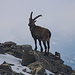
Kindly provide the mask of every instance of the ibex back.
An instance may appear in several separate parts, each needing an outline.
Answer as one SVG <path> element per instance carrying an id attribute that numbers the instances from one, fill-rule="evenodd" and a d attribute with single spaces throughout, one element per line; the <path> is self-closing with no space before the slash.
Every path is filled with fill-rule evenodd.
<path id="1" fill-rule="evenodd" d="M 31 34 L 35 42 L 35 49 L 33 50 L 37 50 L 37 39 L 39 42 L 39 44 L 41 48 L 41 52 L 43 52 L 43 47 L 42 49 L 41 41 L 42 41 L 45 48 L 45 52 L 44 55 L 48 55 L 49 53 L 50 43 L 51 33 L 48 29 L 38 26 L 35 25 L 36 19 L 41 16 L 43 15 L 40 15 L 36 16 L 33 20 L 32 17 L 33 12 L 31 12 L 29 20 L 29 24 L 28 25 L 30 28 Z M 48 52 L 47 50 L 46 41 L 48 46 Z"/>

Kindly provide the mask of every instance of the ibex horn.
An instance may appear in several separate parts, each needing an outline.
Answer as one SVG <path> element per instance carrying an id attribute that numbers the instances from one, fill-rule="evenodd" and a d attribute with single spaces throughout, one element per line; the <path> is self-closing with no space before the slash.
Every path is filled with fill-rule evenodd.
<path id="1" fill-rule="evenodd" d="M 39 15 L 37 16 L 32 20 L 38 19 L 37 18 L 43 15 Z"/>
<path id="2" fill-rule="evenodd" d="M 30 17 L 31 20 L 32 18 L 32 16 L 33 12 L 31 12 Z"/>

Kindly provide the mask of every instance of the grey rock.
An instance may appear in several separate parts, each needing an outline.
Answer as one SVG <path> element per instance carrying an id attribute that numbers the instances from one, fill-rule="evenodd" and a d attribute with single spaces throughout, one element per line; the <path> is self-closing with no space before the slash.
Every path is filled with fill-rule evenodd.
<path id="1" fill-rule="evenodd" d="M 24 51 L 24 52 L 28 52 L 32 50 L 32 46 L 30 45 L 22 45 L 22 47 Z"/>
<path id="2" fill-rule="evenodd" d="M 11 64 L 9 64 L 5 61 L 4 60 L 3 64 L 0 65 L 0 74 L 3 75 L 22 75 L 24 74 L 20 74 L 13 71 L 10 65 Z M 14 66 L 14 65 L 13 64 L 13 66 Z"/>
<path id="3" fill-rule="evenodd" d="M 11 47 L 7 47 L 2 49 L 5 51 L 10 51 L 11 49 Z"/>
<path id="4" fill-rule="evenodd" d="M 39 67 L 43 68 L 44 67 L 42 63 L 38 61 L 35 62 L 28 65 L 26 66 L 28 67 L 32 70 L 33 70 Z"/>
<path id="5" fill-rule="evenodd" d="M 0 54 L 5 54 L 5 52 L 1 47 L 0 50 Z"/>
<path id="6" fill-rule="evenodd" d="M 58 71 L 56 67 L 52 64 L 50 57 L 48 56 L 46 57 L 45 58 L 44 53 L 40 53 L 40 52 L 33 51 L 34 55 L 35 55 L 36 61 L 38 61 L 38 63 L 36 62 L 32 63 L 33 65 L 35 63 L 35 65 L 40 64 L 43 68 L 50 70 L 48 71 L 57 72 Z M 47 58 L 48 57 L 49 57 L 49 59 Z M 39 63 L 39 62 L 40 62 L 41 63 Z M 32 65 L 31 66 L 32 68 Z M 29 68 L 30 68 L 30 67 L 29 66 Z"/>
<path id="7" fill-rule="evenodd" d="M 60 59 L 61 59 L 60 53 L 56 52 L 55 51 L 55 56 Z"/>
<path id="8" fill-rule="evenodd" d="M 75 70 L 73 70 L 72 75 L 75 75 Z"/>
<path id="9" fill-rule="evenodd" d="M 0 54 L 5 54 L 5 51 L 3 49 L 3 44 L 0 43 Z"/>
<path id="10" fill-rule="evenodd" d="M 22 64 L 23 66 L 27 66 L 27 65 L 32 63 L 36 61 L 35 58 L 35 56 L 26 52 L 24 52 L 22 56 Z"/>
<path id="11" fill-rule="evenodd" d="M 38 75 L 36 74 L 41 75 L 45 75 L 46 71 L 45 73 L 45 69 L 44 66 L 41 62 L 37 61 L 27 66 L 28 67 L 31 69 L 32 69 L 32 75 Z"/>
<path id="12" fill-rule="evenodd" d="M 31 69 L 32 69 L 32 75 L 38 74 L 39 75 L 48 75 L 45 73 L 45 69 L 46 69 L 54 73 L 56 74 L 54 75 L 74 75 L 75 74 L 75 70 L 74 72 L 71 67 L 66 65 L 64 65 L 64 62 L 61 58 L 61 56 L 59 52 L 55 52 L 55 55 L 54 55 L 51 53 L 50 52 L 48 56 L 44 56 L 44 52 L 41 52 L 32 50 L 32 46 L 30 45 L 16 45 L 16 43 L 12 42 L 6 42 L 4 43 L 0 43 L 0 54 L 3 53 L 8 53 L 18 58 L 22 58 L 22 65 L 26 65 L 27 66 Z M 0 65 L 0 74 L 5 75 L 22 75 L 20 74 L 19 74 L 12 72 L 12 70 L 10 66 L 11 65 L 15 66 L 13 65 L 15 64 L 2 63 L 4 64 Z M 7 66 L 3 65 L 5 64 L 9 64 Z"/>
<path id="13" fill-rule="evenodd" d="M 5 42 L 3 45 L 6 47 L 10 47 L 15 45 L 17 44 L 11 41 L 8 42 Z"/>
<path id="14" fill-rule="evenodd" d="M 65 62 L 61 59 L 60 59 L 51 53 L 50 52 L 48 56 L 44 56 L 44 53 L 43 52 L 41 53 L 42 52 L 32 51 L 32 54 L 36 55 L 35 56 L 36 62 L 34 62 L 28 65 L 29 68 L 35 71 L 33 72 L 35 72 L 38 70 L 35 68 L 39 67 L 40 68 L 43 67 L 41 68 L 46 69 L 54 73 L 56 74 L 54 75 L 60 75 L 58 74 L 65 75 L 71 75 L 72 71 L 72 68 L 68 66 L 63 64 Z M 39 66 L 40 64 L 40 67 Z M 37 70 L 34 70 L 35 69 Z"/>

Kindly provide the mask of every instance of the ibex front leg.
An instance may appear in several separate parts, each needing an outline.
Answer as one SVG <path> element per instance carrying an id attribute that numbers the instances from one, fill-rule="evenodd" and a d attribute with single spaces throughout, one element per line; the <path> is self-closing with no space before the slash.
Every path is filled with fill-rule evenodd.
<path id="1" fill-rule="evenodd" d="M 40 39 L 39 41 L 38 39 L 39 43 L 39 44 L 41 48 L 41 52 L 43 52 L 43 48 L 42 47 Z"/>
<path id="2" fill-rule="evenodd" d="M 34 49 L 36 52 L 37 48 L 37 41 L 38 40 L 34 39 L 35 45 L 35 49 Z"/>

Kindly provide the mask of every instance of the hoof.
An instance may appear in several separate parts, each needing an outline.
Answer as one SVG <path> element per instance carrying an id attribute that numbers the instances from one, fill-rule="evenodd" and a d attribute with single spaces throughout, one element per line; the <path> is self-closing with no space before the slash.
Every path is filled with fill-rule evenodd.
<path id="1" fill-rule="evenodd" d="M 36 51 L 37 51 L 37 48 L 33 49 Z"/>
<path id="2" fill-rule="evenodd" d="M 36 51 L 38 50 L 33 49 Z"/>
<path id="3" fill-rule="evenodd" d="M 43 52 L 43 48 L 41 48 L 41 52 Z"/>
<path id="4" fill-rule="evenodd" d="M 43 50 L 40 51 L 43 52 Z"/>
<path id="5" fill-rule="evenodd" d="M 45 54 L 44 52 L 44 56 L 47 56 L 46 52 Z"/>
<path id="6" fill-rule="evenodd" d="M 49 52 L 47 52 L 47 57 L 49 54 Z"/>

